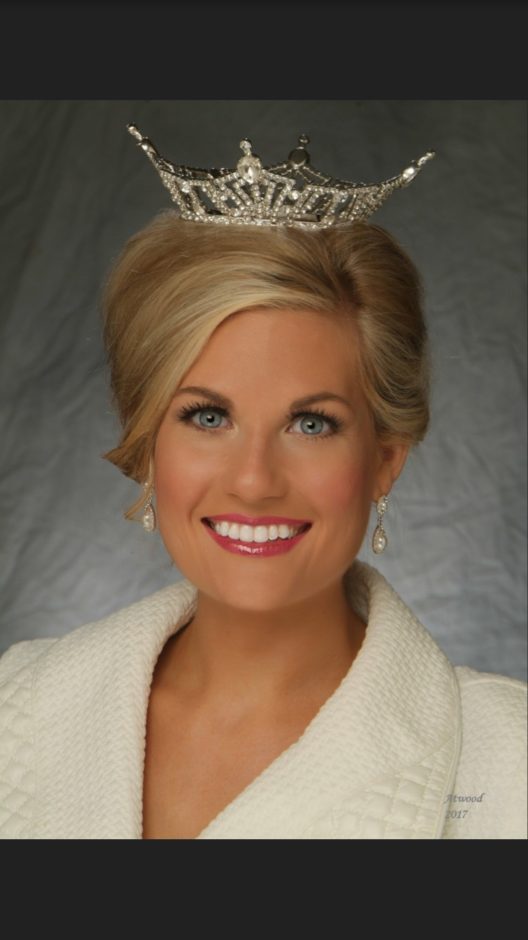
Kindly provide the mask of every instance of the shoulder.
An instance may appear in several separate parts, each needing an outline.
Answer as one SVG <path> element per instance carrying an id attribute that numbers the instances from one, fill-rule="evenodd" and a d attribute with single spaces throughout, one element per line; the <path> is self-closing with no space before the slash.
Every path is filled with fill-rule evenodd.
<path id="1" fill-rule="evenodd" d="M 19 641 L 11 645 L 0 657 L 0 703 L 4 700 L 7 687 L 14 681 L 22 682 L 25 675 L 30 672 L 40 657 L 56 642 L 56 638 L 38 638 L 38 639 Z"/>
<path id="2" fill-rule="evenodd" d="M 56 641 L 50 637 L 16 642 L 5 651 L 0 659 L 0 838 L 25 837 L 31 818 L 34 783 L 33 750 L 32 693 L 35 666 Z"/>
<path id="3" fill-rule="evenodd" d="M 519 734 L 526 729 L 527 720 L 526 709 L 528 686 L 526 682 L 510 677 L 494 673 L 482 672 L 466 666 L 454 666 L 459 686 L 464 717 L 470 719 L 475 726 L 485 726 L 491 731 L 505 731 L 505 721 L 512 734 Z"/>
<path id="4" fill-rule="evenodd" d="M 182 580 L 140 598 L 97 619 L 80 625 L 58 637 L 48 637 L 14 642 L 0 657 L 0 690 L 12 683 L 21 683 L 37 666 L 41 659 L 50 659 L 46 656 L 54 646 L 53 656 L 68 652 L 72 649 L 77 653 L 85 647 L 90 650 L 115 638 L 117 642 L 134 635 L 134 627 L 143 635 L 160 624 L 163 628 L 174 619 L 191 609 L 196 590 L 190 582 Z M 3 697 L 0 691 L 0 704 Z"/>
<path id="5" fill-rule="evenodd" d="M 126 645 L 129 616 L 133 618 L 135 608 L 133 604 L 90 623 L 84 624 L 58 637 L 48 637 L 14 642 L 0 657 L 0 839 L 31 838 L 37 791 L 37 747 L 41 740 L 36 738 L 37 721 L 42 705 L 69 714 L 89 714 L 88 703 L 98 695 L 106 694 L 110 686 L 107 674 Z M 137 604 L 148 626 L 148 602 Z"/>
<path id="6" fill-rule="evenodd" d="M 10 646 L 0 657 L 0 729 L 16 725 L 21 712 L 29 709 L 30 695 L 35 668 L 41 659 L 58 640 L 54 638 L 39 638 L 39 639 L 19 641 Z M 0 747 L 4 742 L 3 737 L 0 741 Z"/>
<path id="7" fill-rule="evenodd" d="M 0 780 L 3 780 L 2 771 L 6 764 L 13 760 L 16 751 L 25 746 L 31 734 L 30 722 L 31 696 L 35 667 L 42 657 L 57 640 L 50 638 L 36 639 L 16 642 L 6 650 L 0 658 Z"/>
<path id="8" fill-rule="evenodd" d="M 512 780 L 526 758 L 527 748 L 527 684 L 523 681 L 502 675 L 478 671 L 467 667 L 456 666 L 455 671 L 460 689 L 463 756 L 475 766 L 499 766 L 506 777 L 510 772 Z"/>
<path id="9" fill-rule="evenodd" d="M 449 838 L 527 838 L 526 772 L 527 758 L 527 683 L 502 675 L 478 671 L 469 667 L 454 666 L 460 692 L 461 712 L 461 748 L 455 785 L 448 797 L 450 801 L 445 835 Z"/>

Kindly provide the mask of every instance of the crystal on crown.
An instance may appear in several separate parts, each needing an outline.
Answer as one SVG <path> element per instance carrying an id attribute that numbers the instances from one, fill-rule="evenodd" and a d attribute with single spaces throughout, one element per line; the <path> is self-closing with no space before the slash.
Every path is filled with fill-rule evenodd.
<path id="1" fill-rule="evenodd" d="M 173 164 L 160 155 L 151 141 L 141 133 L 133 123 L 126 126 L 154 165 L 184 220 L 225 224 L 281 225 L 318 229 L 369 217 L 396 189 L 407 186 L 415 177 L 424 164 L 434 156 L 434 151 L 427 152 L 395 176 L 376 184 L 355 183 L 326 176 L 311 166 L 310 156 L 306 148 L 310 138 L 303 134 L 298 139 L 298 144 L 284 162 L 265 167 L 257 155 L 252 152 L 252 143 L 245 138 L 239 143 L 243 154 L 234 168 L 203 169 Z"/>

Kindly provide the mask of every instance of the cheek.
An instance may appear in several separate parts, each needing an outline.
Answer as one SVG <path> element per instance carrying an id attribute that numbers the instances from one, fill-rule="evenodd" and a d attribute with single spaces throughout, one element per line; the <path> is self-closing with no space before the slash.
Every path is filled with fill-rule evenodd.
<path id="1" fill-rule="evenodd" d="M 154 483 L 157 503 L 164 514 L 168 515 L 179 512 L 199 502 L 215 482 L 218 474 L 218 463 L 211 460 L 211 455 L 206 449 L 192 448 L 182 434 L 175 433 L 174 429 L 168 424 L 161 426 L 157 439 L 154 456 Z"/>
<path id="2" fill-rule="evenodd" d="M 182 503 L 184 498 L 188 499 L 190 495 L 196 475 L 196 466 L 182 447 L 178 446 L 177 437 L 167 426 L 162 424 L 157 438 L 154 456 L 154 481 L 157 503 L 161 506 L 168 508 Z"/>
<path id="3" fill-rule="evenodd" d="M 338 461 L 335 465 L 327 467 L 324 472 L 311 475 L 308 488 L 315 503 L 329 511 L 337 514 L 350 512 L 354 507 L 368 505 L 370 500 L 371 480 L 370 464 L 366 461 L 350 459 Z"/>

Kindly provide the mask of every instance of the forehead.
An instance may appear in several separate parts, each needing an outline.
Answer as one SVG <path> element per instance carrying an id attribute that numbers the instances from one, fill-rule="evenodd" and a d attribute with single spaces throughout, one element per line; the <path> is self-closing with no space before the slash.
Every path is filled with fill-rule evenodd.
<path id="1" fill-rule="evenodd" d="M 332 315 L 309 310 L 258 308 L 232 314 L 217 327 L 199 356 L 188 371 L 181 384 L 212 384 L 213 380 L 223 385 L 243 383 L 249 385 L 265 382 L 268 395 L 276 381 L 281 389 L 288 384 L 294 385 L 297 392 L 299 385 L 307 386 L 308 391 L 315 387 L 326 388 L 331 384 L 335 391 L 352 391 L 357 384 L 357 359 L 358 349 L 356 329 L 352 322 Z"/>

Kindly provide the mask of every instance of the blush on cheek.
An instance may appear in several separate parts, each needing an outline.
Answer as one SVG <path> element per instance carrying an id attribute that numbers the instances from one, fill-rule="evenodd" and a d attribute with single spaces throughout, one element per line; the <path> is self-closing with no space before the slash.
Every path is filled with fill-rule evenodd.
<path id="1" fill-rule="evenodd" d="M 154 484 L 156 504 L 160 530 L 165 528 L 168 533 L 185 532 L 197 517 L 199 507 L 210 505 L 208 497 L 215 480 L 215 470 L 209 469 L 207 475 L 200 473 L 196 463 L 188 459 L 184 459 L 181 452 L 177 456 L 173 449 L 172 453 L 162 452 L 160 448 L 155 466 Z"/>
<path id="2" fill-rule="evenodd" d="M 173 474 L 165 474 L 158 469 L 155 476 L 154 485 L 156 497 L 156 504 L 160 512 L 170 511 L 178 507 L 182 492 L 185 492 L 178 482 L 178 478 Z"/>
<path id="3" fill-rule="evenodd" d="M 325 488 L 326 494 L 324 498 L 326 502 L 333 511 L 346 513 L 359 504 L 368 503 L 370 498 L 370 490 L 372 485 L 370 476 L 366 467 L 355 464 L 350 464 L 338 473 L 334 474 L 331 479 L 326 481 Z"/>

